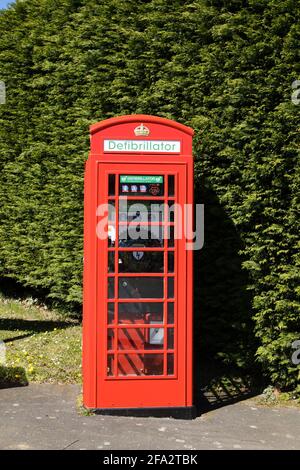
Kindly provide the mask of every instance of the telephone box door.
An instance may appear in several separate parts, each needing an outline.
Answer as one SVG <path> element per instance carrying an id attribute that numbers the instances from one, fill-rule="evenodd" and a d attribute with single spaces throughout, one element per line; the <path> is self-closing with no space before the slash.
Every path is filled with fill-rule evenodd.
<path id="1" fill-rule="evenodd" d="M 97 289 L 99 293 L 97 297 L 97 381 L 96 385 L 97 403 L 104 408 L 175 407 L 186 406 L 186 372 L 187 324 L 186 259 L 185 242 L 182 230 L 187 188 L 186 164 L 165 164 L 101 163 L 98 167 L 99 188 L 97 229 L 99 233 L 97 239 Z M 105 236 L 100 236 L 104 229 Z"/>

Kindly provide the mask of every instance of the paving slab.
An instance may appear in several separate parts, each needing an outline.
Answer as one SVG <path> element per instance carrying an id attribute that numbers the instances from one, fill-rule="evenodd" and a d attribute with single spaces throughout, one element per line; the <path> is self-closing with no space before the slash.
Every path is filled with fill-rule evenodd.
<path id="1" fill-rule="evenodd" d="M 78 413 L 76 402 L 80 393 L 80 387 L 76 385 L 32 384 L 26 387 L 0 389 L 0 449 L 22 450 L 31 449 L 43 449 L 60 450 L 65 449 L 150 450 L 255 449 L 300 449 L 300 412 L 299 408 L 283 407 L 260 407 L 252 400 L 247 400 L 223 407 L 203 414 L 194 420 L 178 420 L 170 418 L 138 418 L 94 415 L 84 416 Z"/>

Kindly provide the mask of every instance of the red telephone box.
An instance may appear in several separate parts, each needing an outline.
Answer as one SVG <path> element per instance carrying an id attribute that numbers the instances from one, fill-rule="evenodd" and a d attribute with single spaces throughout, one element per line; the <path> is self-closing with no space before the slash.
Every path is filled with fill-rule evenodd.
<path id="1" fill-rule="evenodd" d="M 102 413 L 179 416 L 192 417 L 194 412 L 192 394 L 192 251 L 186 249 L 187 237 L 185 233 L 185 204 L 193 205 L 193 186 L 192 129 L 176 122 L 163 118 L 145 115 L 131 115 L 106 120 L 91 126 L 91 149 L 85 172 L 84 279 L 83 346 L 83 389 L 84 405 Z"/>

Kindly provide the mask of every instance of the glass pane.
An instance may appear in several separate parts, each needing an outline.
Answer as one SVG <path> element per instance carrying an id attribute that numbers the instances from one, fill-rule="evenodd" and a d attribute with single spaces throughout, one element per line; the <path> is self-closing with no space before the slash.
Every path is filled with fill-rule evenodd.
<path id="1" fill-rule="evenodd" d="M 174 216 L 175 210 L 175 206 L 173 201 L 169 201 L 168 204 L 168 216 L 167 221 L 172 222 L 174 222 L 175 217 Z"/>
<path id="2" fill-rule="evenodd" d="M 145 375 L 162 375 L 163 373 L 163 354 L 145 354 Z"/>
<path id="3" fill-rule="evenodd" d="M 145 375 L 144 368 L 144 354 L 128 354 L 118 354 L 118 376 L 138 376 Z"/>
<path id="4" fill-rule="evenodd" d="M 122 222 L 146 222 L 150 221 L 155 222 L 162 222 L 164 213 L 164 200 L 150 200 L 144 201 L 134 200 L 120 199 L 119 204 L 119 220 Z"/>
<path id="5" fill-rule="evenodd" d="M 120 251 L 119 254 L 119 272 L 124 273 L 124 272 L 135 273 L 145 273 L 149 272 L 156 273 L 163 272 L 164 268 L 164 256 L 163 252 L 146 252 L 137 250 L 137 251 L 128 252 Z"/>
<path id="6" fill-rule="evenodd" d="M 115 221 L 115 202 L 113 201 L 109 201 L 108 206 L 108 221 L 113 222 Z"/>
<path id="7" fill-rule="evenodd" d="M 111 224 L 109 224 L 108 227 L 108 235 L 107 233 L 108 239 L 108 247 L 113 247 L 115 246 L 116 234 L 116 230 L 115 225 Z"/>
<path id="8" fill-rule="evenodd" d="M 174 226 L 169 226 L 167 227 L 168 235 L 168 247 L 174 247 Z"/>
<path id="9" fill-rule="evenodd" d="M 163 298 L 163 277 L 124 277 L 119 279 L 119 298 Z"/>
<path id="10" fill-rule="evenodd" d="M 114 349 L 114 330 L 112 329 L 108 329 L 107 336 L 107 349 L 109 350 Z"/>
<path id="11" fill-rule="evenodd" d="M 108 324 L 110 324 L 114 323 L 115 317 L 115 310 L 114 303 L 110 302 L 108 304 L 108 311 L 107 320 Z"/>
<path id="12" fill-rule="evenodd" d="M 168 286 L 168 296 L 166 297 L 170 298 L 174 298 L 174 279 L 173 277 L 169 277 L 167 282 Z"/>
<path id="13" fill-rule="evenodd" d="M 168 178 L 168 195 L 170 196 L 174 196 L 175 192 L 175 179 L 174 175 L 169 175 Z"/>
<path id="14" fill-rule="evenodd" d="M 115 256 L 114 252 L 109 252 L 108 255 L 108 272 L 113 273 L 115 270 L 115 263 L 114 265 Z"/>
<path id="15" fill-rule="evenodd" d="M 128 323 L 143 323 L 148 324 L 152 322 L 163 322 L 163 302 L 120 302 L 118 312 L 119 324 Z"/>
<path id="16" fill-rule="evenodd" d="M 168 328 L 167 333 L 167 349 L 174 349 L 174 329 L 172 328 Z"/>
<path id="17" fill-rule="evenodd" d="M 148 196 L 152 197 L 155 196 L 164 196 L 164 176 L 160 175 L 120 175 L 119 186 L 119 191 L 120 195 L 128 195 L 135 196 L 133 195 Z"/>
<path id="18" fill-rule="evenodd" d="M 174 324 L 174 303 L 172 302 L 168 302 L 167 307 L 167 323 L 170 324 Z"/>
<path id="19" fill-rule="evenodd" d="M 168 252 L 168 271 L 169 273 L 173 273 L 174 271 L 174 252 Z"/>
<path id="20" fill-rule="evenodd" d="M 168 353 L 167 356 L 167 375 L 174 375 L 174 354 L 172 353 Z"/>
<path id="21" fill-rule="evenodd" d="M 156 247 L 160 248 L 163 247 L 163 239 L 164 237 L 163 226 L 155 225 L 157 226 L 148 226 L 144 227 L 136 224 L 129 225 L 119 225 L 119 244 L 120 248 L 125 247 Z"/>
<path id="22" fill-rule="evenodd" d="M 111 174 L 109 176 L 108 193 L 111 196 L 115 195 L 115 175 Z"/>
<path id="23" fill-rule="evenodd" d="M 149 329 L 145 328 L 123 328 L 118 330 L 118 349 L 125 350 L 133 349 L 140 350 L 144 350 L 148 339 L 148 335 Z"/>
<path id="24" fill-rule="evenodd" d="M 137 354 L 132 353 L 128 354 L 118 354 L 118 376 L 124 376 L 159 375 L 163 375 L 163 354 Z"/>
<path id="25" fill-rule="evenodd" d="M 113 277 L 109 277 L 108 280 L 108 298 L 114 298 L 114 279 Z"/>
<path id="26" fill-rule="evenodd" d="M 114 358 L 113 354 L 108 354 L 107 359 L 107 376 L 113 376 L 114 374 Z"/>

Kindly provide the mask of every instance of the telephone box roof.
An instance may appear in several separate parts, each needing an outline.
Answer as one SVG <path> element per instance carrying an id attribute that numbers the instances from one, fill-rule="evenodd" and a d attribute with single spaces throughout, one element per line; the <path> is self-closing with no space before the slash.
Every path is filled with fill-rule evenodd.
<path id="1" fill-rule="evenodd" d="M 154 123 L 172 127 L 180 131 L 193 136 L 195 131 L 191 128 L 182 124 L 169 119 L 156 116 L 141 114 L 135 114 L 131 115 L 126 115 L 110 118 L 94 124 L 90 126 L 91 135 L 106 128 L 116 125 L 133 122 L 139 122 Z"/>

